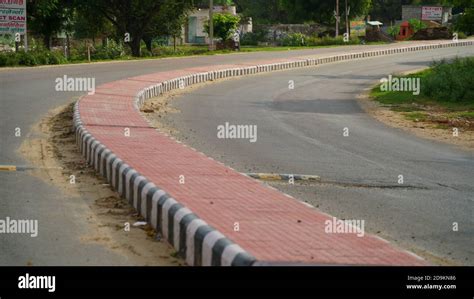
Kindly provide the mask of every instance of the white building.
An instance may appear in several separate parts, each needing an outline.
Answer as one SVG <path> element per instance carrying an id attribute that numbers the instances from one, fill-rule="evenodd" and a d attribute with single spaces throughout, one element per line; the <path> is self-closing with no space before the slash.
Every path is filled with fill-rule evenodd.
<path id="1" fill-rule="evenodd" d="M 192 12 L 188 17 L 186 24 L 183 28 L 182 37 L 181 36 L 182 41 L 186 44 L 209 44 L 209 37 L 205 30 L 205 25 L 209 20 L 209 8 L 200 8 Z M 214 6 L 213 13 L 229 13 L 233 15 L 237 15 L 236 8 L 235 6 Z M 251 21 L 246 25 L 241 25 L 240 32 L 243 34 L 248 32 L 252 32 L 252 23 Z"/>

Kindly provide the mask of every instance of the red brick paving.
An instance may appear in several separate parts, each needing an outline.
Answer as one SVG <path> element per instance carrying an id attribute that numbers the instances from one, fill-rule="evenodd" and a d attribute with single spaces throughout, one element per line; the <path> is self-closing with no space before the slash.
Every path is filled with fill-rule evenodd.
<path id="1" fill-rule="evenodd" d="M 152 128 L 134 108 L 133 97 L 142 89 L 166 80 L 189 74 L 212 70 L 238 67 L 234 65 L 224 66 L 202 67 L 140 76 L 105 84 L 96 89 L 96 94 L 83 97 L 79 105 L 81 118 L 88 131 L 97 139 L 138 172 L 164 190 L 195 213 L 202 219 L 239 245 L 259 261 L 343 265 L 347 264 L 370 265 L 425 265 L 426 262 L 374 236 L 366 234 L 362 237 L 358 237 L 354 234 L 326 234 L 324 221 L 332 218 L 325 214 L 239 173 L 177 142 Z M 131 137 L 124 137 L 124 127 L 131 128 Z M 185 175 L 185 185 L 179 184 L 179 175 Z M 240 232 L 234 232 L 234 222 L 239 222 Z M 282 62 L 278 60 L 265 63 Z"/>

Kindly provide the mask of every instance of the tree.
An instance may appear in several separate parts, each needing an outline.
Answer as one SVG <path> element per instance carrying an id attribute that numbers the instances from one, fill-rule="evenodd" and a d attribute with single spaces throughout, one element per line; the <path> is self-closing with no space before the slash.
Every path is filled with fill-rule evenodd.
<path id="1" fill-rule="evenodd" d="M 246 17 L 251 17 L 254 24 L 269 24 L 288 23 L 288 13 L 286 9 L 282 0 L 235 0 L 239 12 Z"/>
<path id="2" fill-rule="evenodd" d="M 111 0 L 84 0 L 88 5 L 102 13 L 114 26 L 119 36 L 130 38 L 129 44 L 133 56 L 138 57 L 141 53 L 141 41 L 154 25 L 153 23 L 164 9 L 174 0 L 125 0 L 121 1 Z"/>
<path id="3" fill-rule="evenodd" d="M 230 36 L 233 30 L 237 29 L 240 21 L 240 17 L 227 13 L 220 13 L 218 14 L 214 14 L 213 17 L 214 29 L 214 33 L 217 37 L 221 38 L 224 43 Z M 205 26 L 205 32 L 209 34 L 209 21 Z"/>
<path id="4" fill-rule="evenodd" d="M 145 33 L 143 39 L 149 51 L 152 52 L 151 46 L 153 38 L 159 36 L 169 36 L 173 37 L 175 51 L 176 49 L 176 41 L 177 37 L 181 36 L 183 26 L 186 22 L 186 19 L 189 13 L 193 8 L 192 0 L 176 0 L 166 2 Z"/>
<path id="5" fill-rule="evenodd" d="M 305 0 L 286 0 L 281 2 L 289 13 L 289 21 L 293 23 L 315 22 L 329 24 L 335 22 L 334 14 L 336 3 L 335 1 Z M 363 16 L 367 14 L 370 8 L 371 0 L 351 0 L 349 3 L 351 8 L 350 13 L 350 17 L 359 16 Z M 342 9 L 342 0 L 340 2 L 341 7 Z"/>
<path id="6" fill-rule="evenodd" d="M 72 10 L 70 1 L 50 0 L 33 0 L 27 2 L 28 22 L 28 28 L 34 32 L 43 36 L 44 45 L 49 49 L 51 48 L 51 43 L 53 35 L 59 33 L 65 26 L 67 21 L 71 16 Z"/>
<path id="7" fill-rule="evenodd" d="M 86 3 L 81 0 L 77 0 L 75 4 L 75 8 L 72 29 L 76 38 L 91 38 L 95 46 L 95 38 L 99 36 L 111 36 L 115 34 L 115 32 L 112 23 L 107 19 L 104 16 L 101 12 L 88 5 L 85 5 Z"/>
<path id="8" fill-rule="evenodd" d="M 457 21 L 455 27 L 457 31 L 463 32 L 468 35 L 474 35 L 474 8 L 467 8 L 464 13 Z"/>
<path id="9" fill-rule="evenodd" d="M 380 21 L 384 23 L 388 23 L 396 21 L 401 19 L 402 8 L 402 4 L 400 0 L 372 0 L 372 7 L 370 13 L 371 19 Z"/>

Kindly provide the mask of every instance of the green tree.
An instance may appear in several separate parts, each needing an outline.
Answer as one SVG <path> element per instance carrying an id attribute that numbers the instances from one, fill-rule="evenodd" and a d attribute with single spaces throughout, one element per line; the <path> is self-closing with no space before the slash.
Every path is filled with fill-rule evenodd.
<path id="1" fill-rule="evenodd" d="M 246 17 L 251 17 L 254 24 L 269 24 L 288 23 L 288 13 L 286 8 L 284 5 L 284 1 L 280 0 L 235 0 L 237 7 L 239 12 Z"/>
<path id="2" fill-rule="evenodd" d="M 335 22 L 334 14 L 336 3 L 335 1 L 305 0 L 286 0 L 282 3 L 289 13 L 289 21 L 293 23 L 315 22 L 322 23 L 331 24 Z M 369 11 L 371 3 L 371 0 L 349 0 L 350 12 L 350 19 L 351 19 L 357 16 L 365 16 Z M 344 7 L 344 1 L 341 0 L 339 6 L 341 15 L 343 15 Z"/>
<path id="3" fill-rule="evenodd" d="M 163 9 L 165 9 L 171 0 L 125 0 L 121 1 L 111 0 L 84 0 L 86 4 L 102 13 L 114 26 L 119 36 L 130 38 L 129 44 L 133 56 L 138 57 L 141 53 L 141 41 L 150 29 L 154 27 L 154 23 L 158 18 Z"/>
<path id="4" fill-rule="evenodd" d="M 371 19 L 380 21 L 384 23 L 388 23 L 396 21 L 401 19 L 402 5 L 401 0 L 372 0 L 372 5 L 370 13 Z"/>
<path id="5" fill-rule="evenodd" d="M 183 26 L 186 22 L 186 19 L 189 13 L 193 8 L 193 4 L 191 0 L 177 0 L 173 1 L 167 1 L 146 31 L 143 38 L 148 50 L 151 52 L 153 38 L 159 36 L 169 36 L 173 38 L 175 50 L 176 50 L 176 41 L 177 37 L 181 36 Z"/>
<path id="6" fill-rule="evenodd" d="M 466 9 L 463 15 L 458 19 L 456 23 L 455 28 L 457 31 L 463 32 L 468 35 L 474 35 L 474 8 L 469 8 L 467 9 Z"/>
<path id="7" fill-rule="evenodd" d="M 115 35 L 115 31 L 113 26 L 111 22 L 99 11 L 95 9 L 91 6 L 81 0 L 77 0 L 75 6 L 74 16 L 73 20 L 72 29 L 76 38 L 91 38 L 94 44 L 96 37 L 101 36 L 111 36 Z"/>
<path id="8" fill-rule="evenodd" d="M 226 41 L 230 36 L 231 32 L 237 28 L 239 24 L 240 20 L 240 16 L 235 16 L 231 14 L 225 13 L 213 14 L 214 33 L 216 36 L 222 39 L 222 41 Z M 209 34 L 209 21 L 205 26 L 205 32 Z"/>
<path id="9" fill-rule="evenodd" d="M 51 46 L 52 37 L 64 29 L 68 20 L 71 16 L 72 11 L 71 7 L 72 1 L 48 0 L 33 0 L 27 2 L 28 28 L 37 34 L 42 35 L 44 44 L 49 50 Z"/>

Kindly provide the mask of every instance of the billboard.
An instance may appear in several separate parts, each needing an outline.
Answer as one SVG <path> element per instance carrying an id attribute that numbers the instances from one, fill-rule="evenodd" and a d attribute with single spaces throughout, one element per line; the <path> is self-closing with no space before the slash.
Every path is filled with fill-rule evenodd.
<path id="1" fill-rule="evenodd" d="M 443 12 L 443 8 L 441 7 L 428 6 L 424 6 L 423 8 L 422 6 L 422 20 L 424 20 L 441 21 L 442 19 Z"/>
<path id="2" fill-rule="evenodd" d="M 27 25 L 26 8 L 26 0 L 0 0 L 0 34 L 12 34 L 19 33 L 23 36 L 26 32 Z"/>
<path id="3" fill-rule="evenodd" d="M 350 35 L 353 36 L 365 36 L 366 34 L 366 25 L 365 21 L 361 20 L 359 21 L 351 21 L 350 24 Z"/>

